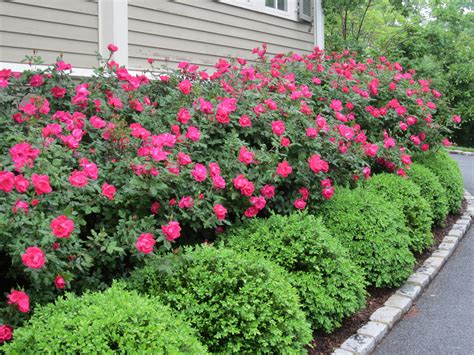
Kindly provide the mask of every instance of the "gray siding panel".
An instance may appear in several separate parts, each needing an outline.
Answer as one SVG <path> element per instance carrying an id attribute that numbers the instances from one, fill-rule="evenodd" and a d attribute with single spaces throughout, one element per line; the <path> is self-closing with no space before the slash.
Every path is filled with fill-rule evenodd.
<path id="1" fill-rule="evenodd" d="M 292 51 L 297 51 L 301 53 L 309 53 L 313 47 L 313 35 L 309 25 L 209 0 L 196 1 L 192 0 L 159 1 L 147 0 L 129 0 L 129 44 L 130 68 L 137 68 L 146 67 L 145 59 L 149 57 L 154 58 L 161 62 L 166 60 L 171 66 L 183 60 L 206 66 L 213 66 L 220 57 L 241 56 L 247 59 L 255 59 L 255 55 L 251 53 L 252 48 L 267 42 L 269 54 L 284 53 Z"/>
<path id="2" fill-rule="evenodd" d="M 60 53 L 64 53 L 64 60 L 71 63 L 76 67 L 91 67 L 97 65 L 95 54 L 98 50 L 98 26 L 97 3 L 84 0 L 64 1 L 44 0 L 40 1 L 26 0 L 11 2 L 0 2 L 0 60 L 8 62 L 18 62 L 26 55 L 30 55 L 32 49 L 36 49 L 46 64 L 51 64 Z"/>

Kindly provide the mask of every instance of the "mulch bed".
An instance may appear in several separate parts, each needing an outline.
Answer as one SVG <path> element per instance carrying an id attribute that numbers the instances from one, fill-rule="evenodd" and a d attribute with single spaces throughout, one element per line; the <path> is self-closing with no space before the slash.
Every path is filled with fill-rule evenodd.
<path id="1" fill-rule="evenodd" d="M 387 299 L 395 293 L 398 288 L 394 289 L 386 288 L 377 288 L 373 287 L 368 289 L 367 306 L 349 318 L 344 321 L 341 327 L 330 334 L 326 334 L 322 332 L 315 332 L 313 341 L 311 342 L 312 349 L 307 349 L 309 354 L 314 355 L 331 354 L 335 348 L 337 348 L 349 337 L 356 333 L 361 326 L 369 321 L 370 315 L 377 309 L 383 306 Z M 438 227 L 433 230 L 434 244 L 422 254 L 416 255 L 416 264 L 415 269 L 422 265 L 427 258 L 431 256 L 432 252 L 436 250 L 453 225 L 457 220 L 465 211 L 467 207 L 466 201 L 463 201 L 461 213 L 456 215 L 448 215 L 445 227 Z"/>

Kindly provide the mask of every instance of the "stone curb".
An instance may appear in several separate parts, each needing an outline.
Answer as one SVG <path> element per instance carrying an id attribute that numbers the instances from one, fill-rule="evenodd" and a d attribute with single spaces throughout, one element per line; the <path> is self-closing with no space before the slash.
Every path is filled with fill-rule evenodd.
<path id="1" fill-rule="evenodd" d="M 448 153 L 455 154 L 471 156 L 474 156 L 474 152 L 470 152 L 466 151 L 452 149 L 448 149 Z"/>
<path id="2" fill-rule="evenodd" d="M 458 219 L 436 250 L 432 254 L 408 279 L 406 283 L 402 286 L 385 302 L 384 306 L 376 310 L 370 317 L 369 321 L 356 331 L 357 333 L 348 338 L 338 348 L 334 350 L 333 355 L 364 355 L 372 353 L 372 352 L 390 330 L 402 317 L 411 307 L 416 300 L 434 278 L 454 251 L 460 241 L 468 231 L 474 216 L 474 197 L 466 189 L 464 197 L 468 204 L 466 212 Z"/>

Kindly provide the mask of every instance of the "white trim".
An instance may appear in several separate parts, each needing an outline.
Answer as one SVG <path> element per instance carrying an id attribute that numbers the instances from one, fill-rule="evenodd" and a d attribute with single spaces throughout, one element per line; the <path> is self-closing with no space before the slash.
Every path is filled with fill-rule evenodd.
<path id="1" fill-rule="evenodd" d="M 118 51 L 114 53 L 114 60 L 121 65 L 128 66 L 128 0 L 98 0 L 98 19 L 99 41 L 99 52 L 104 58 L 108 58 L 109 54 L 107 47 L 108 44 L 113 43 L 118 47 Z"/>
<path id="2" fill-rule="evenodd" d="M 265 6 L 265 0 L 217 0 L 218 2 L 247 9 L 250 10 L 267 14 L 283 18 L 294 21 L 298 21 L 298 0 L 287 0 L 287 11 L 284 11 L 268 7 Z"/>
<path id="3" fill-rule="evenodd" d="M 54 66 L 50 65 L 31 65 L 23 63 L 0 62 L 0 70 L 5 69 L 9 69 L 13 72 L 22 72 L 28 70 L 45 70 Z M 94 75 L 94 70 L 89 68 L 75 68 L 73 67 L 72 71 L 64 71 L 67 73 L 71 73 L 70 75 L 74 77 L 90 77 Z M 141 71 L 133 70 L 129 70 L 129 75 L 142 75 L 144 74 L 151 78 L 152 78 L 149 72 L 145 73 Z"/>
<path id="4" fill-rule="evenodd" d="M 313 24 L 314 30 L 314 43 L 315 47 L 319 47 L 319 49 L 324 49 L 325 45 L 324 36 L 324 15 L 322 5 L 322 0 L 314 0 L 314 14 L 313 18 L 314 26 Z"/>

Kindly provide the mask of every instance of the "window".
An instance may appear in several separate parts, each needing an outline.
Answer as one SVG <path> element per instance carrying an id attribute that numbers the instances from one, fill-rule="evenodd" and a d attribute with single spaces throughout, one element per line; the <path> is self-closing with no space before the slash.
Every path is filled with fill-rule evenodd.
<path id="1" fill-rule="evenodd" d="M 287 11 L 287 0 L 265 0 L 265 6 L 271 8 L 283 11 Z"/>
<path id="2" fill-rule="evenodd" d="M 299 21 L 298 14 L 298 0 L 217 0 L 218 2 L 240 7 L 255 11 L 264 13 L 275 16 L 284 18 L 295 21 Z"/>

